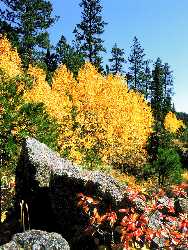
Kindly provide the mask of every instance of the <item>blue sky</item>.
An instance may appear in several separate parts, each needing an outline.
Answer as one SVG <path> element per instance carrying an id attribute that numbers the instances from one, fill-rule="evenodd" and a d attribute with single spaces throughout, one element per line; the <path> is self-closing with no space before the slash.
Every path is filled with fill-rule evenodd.
<path id="1" fill-rule="evenodd" d="M 106 63 L 110 56 L 110 52 L 113 45 L 116 41 L 120 48 L 124 48 L 126 57 L 129 55 L 131 45 L 134 36 L 136 35 L 145 51 L 146 57 L 155 61 L 157 57 L 161 58 L 163 62 L 168 62 L 174 72 L 174 88 L 175 94 L 173 100 L 177 111 L 188 112 L 188 81 L 187 77 L 188 67 L 188 16 L 187 12 L 188 8 L 188 0 L 112 0 L 103 0 L 101 1 L 103 8 L 103 18 L 108 24 L 105 28 L 102 38 L 105 40 L 104 45 L 107 50 L 107 54 L 103 56 Z M 81 9 L 79 6 L 80 0 L 51 0 L 55 14 L 60 16 L 59 20 L 50 30 L 50 36 L 53 43 L 55 44 L 59 39 L 62 34 L 66 37 L 69 42 L 74 38 L 72 32 L 76 24 L 80 22 L 81 14 Z"/>

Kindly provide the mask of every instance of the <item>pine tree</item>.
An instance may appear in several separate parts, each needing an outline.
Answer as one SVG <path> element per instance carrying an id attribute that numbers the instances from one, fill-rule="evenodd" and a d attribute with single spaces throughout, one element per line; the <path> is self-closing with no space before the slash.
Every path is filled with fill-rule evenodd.
<path id="1" fill-rule="evenodd" d="M 51 82 L 54 71 L 57 69 L 58 64 L 57 60 L 57 56 L 55 52 L 48 48 L 46 54 L 45 52 L 44 56 L 39 59 L 39 61 L 37 61 L 37 65 L 40 67 L 45 69 L 46 73 L 46 80 L 51 86 Z"/>
<path id="2" fill-rule="evenodd" d="M 8 39 L 11 43 L 13 47 L 17 47 L 18 49 L 19 45 L 19 39 L 18 34 L 14 28 L 0 17 L 0 34 L 4 35 L 5 33 Z M 2 14 L 1 11 L 0 14 Z"/>
<path id="3" fill-rule="evenodd" d="M 82 66 L 84 63 L 84 61 L 83 54 L 76 50 L 75 48 L 68 44 L 66 38 L 62 35 L 56 47 L 56 54 L 57 56 L 58 64 L 65 64 L 68 69 L 75 75 L 73 76 L 77 76 L 79 70 Z"/>
<path id="4" fill-rule="evenodd" d="M 3 20 L 7 23 L 8 27 L 11 27 L 18 34 L 19 40 L 19 44 L 18 49 L 26 66 L 33 61 L 34 56 L 34 52 L 36 47 L 41 48 L 49 48 L 49 38 L 47 30 L 55 21 L 57 17 L 52 17 L 52 5 L 49 1 L 43 0 L 2 0 L 2 1 L 6 7 L 5 11 L 1 11 L 1 23 Z"/>
<path id="5" fill-rule="evenodd" d="M 125 63 L 124 53 L 124 49 L 122 49 L 118 48 L 117 44 L 115 43 L 111 51 L 112 58 L 109 59 L 109 62 L 111 62 L 111 67 L 110 69 L 111 73 L 115 74 L 119 73 L 123 73 L 123 63 Z"/>
<path id="6" fill-rule="evenodd" d="M 150 68 L 150 62 L 151 62 L 150 60 L 146 60 L 145 62 L 144 60 L 144 65 L 143 84 L 142 82 L 143 86 L 143 92 L 146 99 L 147 101 L 150 95 L 150 91 L 152 76 Z"/>
<path id="7" fill-rule="evenodd" d="M 165 95 L 164 102 L 164 113 L 166 114 L 170 111 L 172 111 L 172 102 L 171 104 L 173 92 L 173 74 L 172 76 L 173 71 L 170 70 L 170 67 L 167 62 L 166 64 L 165 62 L 164 67 L 164 97 Z"/>
<path id="8" fill-rule="evenodd" d="M 160 58 L 159 57 L 154 65 L 154 69 L 152 73 L 153 79 L 151 83 L 150 91 L 151 93 L 151 102 L 153 109 L 154 114 L 157 121 L 161 121 L 163 123 L 164 118 L 168 112 L 172 111 L 173 107 L 172 105 L 173 85 L 173 77 L 172 72 L 168 63 L 162 64 L 162 62 Z"/>
<path id="9" fill-rule="evenodd" d="M 45 54 L 44 58 L 43 59 L 47 67 L 47 70 L 50 72 L 54 72 L 56 70 L 57 66 L 57 55 L 48 48 L 46 53 Z"/>
<path id="10" fill-rule="evenodd" d="M 164 117 L 163 113 L 164 95 L 164 68 L 162 62 L 160 58 L 157 58 L 157 59 L 154 65 L 154 69 L 152 73 L 153 79 L 151 83 L 151 105 L 153 110 L 154 116 L 156 121 L 163 122 Z"/>
<path id="11" fill-rule="evenodd" d="M 102 70 L 102 65 L 101 67 L 102 59 L 100 53 L 105 51 L 103 44 L 104 41 L 100 38 L 100 36 L 104 31 L 104 26 L 108 23 L 105 23 L 102 19 L 101 13 L 102 11 L 102 6 L 100 0 L 82 0 L 80 4 L 80 8 L 81 6 L 83 10 L 82 13 L 82 19 L 80 23 L 76 25 L 76 27 L 74 31 L 75 35 L 75 41 L 79 47 L 81 52 L 84 54 L 85 59 L 95 65 L 98 69 Z"/>
<path id="12" fill-rule="evenodd" d="M 106 64 L 104 73 L 106 74 L 104 75 L 108 75 L 110 72 L 110 68 L 108 64 Z"/>
<path id="13" fill-rule="evenodd" d="M 131 48 L 131 53 L 128 59 L 130 64 L 129 70 L 130 69 L 129 75 L 131 75 L 130 83 L 130 87 L 136 90 L 143 92 L 143 84 L 142 84 L 144 72 L 144 59 L 145 53 L 144 55 L 144 50 L 141 46 L 136 36 L 135 36 L 133 40 L 133 44 Z"/>

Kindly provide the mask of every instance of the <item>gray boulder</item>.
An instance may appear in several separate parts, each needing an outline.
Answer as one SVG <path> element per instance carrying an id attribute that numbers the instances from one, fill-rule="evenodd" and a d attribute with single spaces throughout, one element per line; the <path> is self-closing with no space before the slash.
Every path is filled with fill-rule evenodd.
<path id="1" fill-rule="evenodd" d="M 10 242 L 0 247 L 0 250 L 19 250 L 21 249 L 28 250 L 70 250 L 70 248 L 67 242 L 60 234 L 54 233 L 55 232 L 49 233 L 44 231 L 36 230 L 31 230 L 20 233 L 15 234 Z"/>
<path id="2" fill-rule="evenodd" d="M 54 192 L 53 188 L 57 188 L 61 184 L 56 185 L 56 180 L 61 179 L 60 183 L 64 186 L 67 181 L 70 182 L 72 187 L 75 186 L 78 188 L 77 192 L 84 191 L 89 194 L 96 195 L 104 200 L 109 199 L 115 206 L 122 205 L 125 199 L 129 194 L 128 187 L 127 185 L 122 185 L 109 175 L 103 173 L 98 171 L 91 171 L 83 170 L 78 166 L 74 164 L 70 161 L 66 159 L 60 157 L 60 155 L 50 149 L 44 144 L 40 142 L 33 138 L 28 138 L 23 146 L 22 152 L 22 157 L 21 161 L 24 162 L 24 169 L 23 173 L 27 175 L 30 170 L 34 168 L 35 180 L 40 188 L 45 187 L 50 188 L 51 192 Z M 138 208 L 143 212 L 145 208 L 145 204 L 140 198 L 136 198 L 134 202 Z"/>
<path id="3" fill-rule="evenodd" d="M 35 179 L 38 183 L 39 187 L 50 187 L 55 176 L 64 177 L 72 181 L 72 185 L 76 183 L 80 183 L 84 186 L 87 186 L 88 183 L 92 183 L 98 190 L 102 196 L 109 196 L 115 203 L 119 203 L 124 197 L 124 190 L 125 186 L 123 187 L 116 181 L 112 177 L 99 172 L 97 172 L 82 170 L 77 166 L 70 161 L 63 158 L 60 158 L 59 154 L 55 152 L 50 149 L 44 144 L 40 142 L 33 138 L 28 138 L 24 146 L 23 150 L 25 155 L 24 157 L 26 161 L 27 165 L 25 165 L 25 169 L 31 165 L 36 167 Z"/>
<path id="4" fill-rule="evenodd" d="M 59 154 L 54 152 L 45 145 L 33 138 L 27 138 L 23 145 L 20 158 L 16 172 L 17 194 L 18 210 L 19 208 L 19 203 L 23 200 L 28 204 L 30 220 L 33 228 L 34 228 L 59 232 L 70 242 L 75 235 L 80 236 L 79 233 L 83 231 L 87 224 L 89 219 L 77 205 L 78 201 L 78 194 L 82 193 L 100 200 L 100 204 L 102 205 L 100 212 L 110 206 L 112 209 L 116 209 L 131 205 L 127 198 L 129 195 L 129 191 L 127 185 L 122 185 L 112 177 L 103 173 L 96 171 L 91 171 L 83 170 L 78 166 L 72 163 L 71 161 L 61 158 Z M 145 205 L 144 201 L 138 197 L 133 202 L 139 210 L 144 211 Z"/>

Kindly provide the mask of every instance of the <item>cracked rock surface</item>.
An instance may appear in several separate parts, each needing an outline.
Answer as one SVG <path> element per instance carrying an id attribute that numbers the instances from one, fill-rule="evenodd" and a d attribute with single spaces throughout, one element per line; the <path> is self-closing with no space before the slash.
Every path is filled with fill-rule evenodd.
<path id="1" fill-rule="evenodd" d="M 115 179 L 110 176 L 103 173 L 97 171 L 93 172 L 93 171 L 82 170 L 77 166 L 70 161 L 66 159 L 62 158 L 55 152 L 50 149 L 44 144 L 40 142 L 33 138 L 27 138 L 25 145 L 25 152 L 27 152 L 28 159 L 30 163 L 36 167 L 36 173 L 35 177 L 41 187 L 49 187 L 50 183 L 51 176 L 62 176 L 84 184 L 92 183 L 98 190 L 100 194 L 106 196 L 106 195 L 116 203 L 121 202 L 124 197 L 124 191 L 126 187 L 119 184 Z"/>
<path id="2" fill-rule="evenodd" d="M 31 230 L 21 233 L 15 234 L 10 242 L 0 247 L 0 250 L 18 250 L 23 249 L 42 250 L 70 250 L 70 248 L 66 240 L 60 235 L 54 232 L 50 233 L 44 231 L 36 230 Z"/>

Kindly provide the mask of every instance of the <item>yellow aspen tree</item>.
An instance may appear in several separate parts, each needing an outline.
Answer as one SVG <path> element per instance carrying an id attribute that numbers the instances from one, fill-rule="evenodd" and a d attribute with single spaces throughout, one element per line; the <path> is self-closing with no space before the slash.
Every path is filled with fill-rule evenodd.
<path id="1" fill-rule="evenodd" d="M 176 133 L 179 128 L 184 127 L 185 127 L 185 126 L 182 120 L 179 120 L 177 119 L 175 114 L 171 112 L 168 112 L 166 116 L 164 121 L 164 125 L 165 129 L 172 133 Z"/>
<path id="2" fill-rule="evenodd" d="M 62 135 L 66 140 L 62 140 L 62 148 L 70 147 L 73 155 L 77 151 L 80 158 L 80 149 L 83 148 L 88 149 L 95 148 L 100 156 L 103 162 L 109 164 L 116 162 L 121 164 L 126 163 L 130 165 L 138 165 L 143 163 L 146 159 L 146 152 L 144 148 L 149 135 L 151 134 L 153 120 L 150 107 L 141 95 L 133 91 L 129 91 L 125 82 L 120 76 L 114 76 L 110 75 L 106 77 L 97 72 L 95 68 L 90 63 L 86 63 L 84 67 L 80 71 L 77 78 L 77 84 L 70 85 L 72 84 L 65 85 L 70 89 L 66 91 L 69 92 L 72 90 L 71 95 L 73 104 L 77 111 L 75 119 L 77 125 L 73 131 L 67 131 L 69 137 Z M 65 141 L 67 142 L 65 146 Z"/>
<path id="3" fill-rule="evenodd" d="M 108 164 L 116 163 L 121 164 L 125 164 L 137 166 L 143 164 L 146 160 L 147 156 L 145 147 L 148 137 L 152 130 L 153 119 L 150 107 L 142 95 L 133 91 L 129 91 L 127 85 L 122 77 L 118 76 L 102 76 L 90 63 L 86 63 L 79 72 L 77 80 L 74 79 L 72 73 L 68 71 L 64 65 L 61 65 L 54 73 L 52 81 L 52 87 L 49 87 L 45 80 L 45 76 L 41 69 L 29 68 L 28 72 L 35 80 L 32 90 L 27 95 L 31 101 L 44 103 L 49 114 L 56 118 L 61 126 L 61 133 L 59 137 L 59 145 L 62 152 L 68 151 L 69 158 L 77 163 L 82 164 L 85 160 L 89 150 L 93 150 L 99 156 L 103 163 Z"/>
<path id="4" fill-rule="evenodd" d="M 46 76 L 42 70 L 38 68 L 30 66 L 27 73 L 31 77 L 28 77 L 22 69 L 21 61 L 16 50 L 12 48 L 6 37 L 0 36 L 0 109 L 1 131 L 2 137 L 0 141 L 0 147 L 3 154 L 2 157 L 2 167 L 3 171 L 14 172 L 21 146 L 21 140 L 27 136 L 33 136 L 45 143 L 52 148 L 57 149 L 57 139 L 59 126 L 56 124 L 55 119 L 44 110 L 43 105 L 38 104 L 39 102 L 46 103 L 51 96 L 51 89 L 45 80 Z M 31 78 L 33 78 L 33 84 L 31 87 Z M 29 102 L 33 102 L 34 104 L 28 103 Z"/>
<path id="5" fill-rule="evenodd" d="M 22 74 L 22 69 L 21 60 L 18 54 L 16 49 L 12 48 L 11 44 L 10 43 L 6 37 L 3 37 L 0 33 L 0 68 L 3 72 L 5 77 L 8 79 L 10 79 Z"/>

